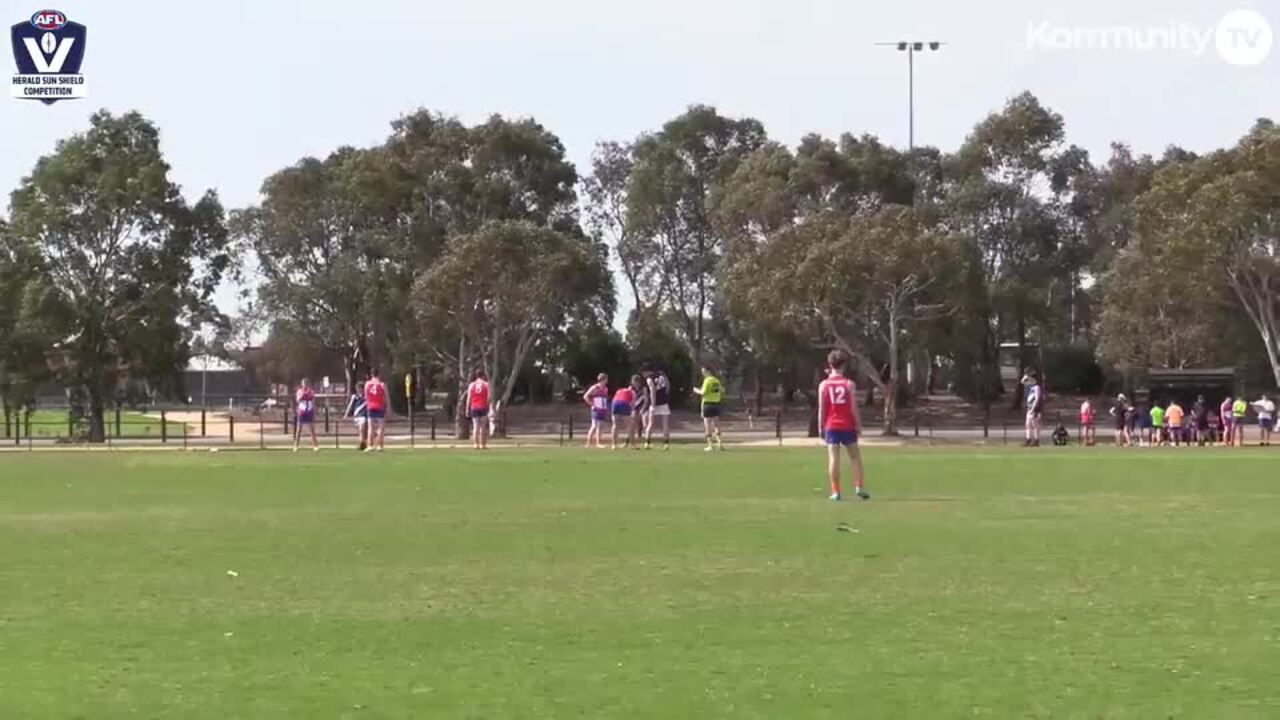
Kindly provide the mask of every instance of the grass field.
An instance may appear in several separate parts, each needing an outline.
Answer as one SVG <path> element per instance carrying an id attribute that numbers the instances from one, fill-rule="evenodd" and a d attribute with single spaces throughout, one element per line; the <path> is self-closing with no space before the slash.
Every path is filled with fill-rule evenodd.
<path id="1" fill-rule="evenodd" d="M 826 502 L 818 451 L 739 449 L 713 456 L 684 448 L 641 456 L 574 450 L 388 453 L 55 453 L 0 456 L 0 718 L 701 718 L 1280 718 L 1280 457 L 1260 451 L 1073 451 L 881 450 L 868 451 L 871 503 Z"/>
<path id="2" fill-rule="evenodd" d="M 36 438 L 63 438 L 68 437 L 67 412 L 63 410 L 37 410 L 31 414 L 31 435 Z M 152 417 L 136 412 L 121 412 L 120 433 L 125 437 L 161 437 L 162 423 L 158 416 Z M 180 438 L 183 430 L 182 424 L 170 421 L 165 423 L 170 437 Z M 105 419 L 108 434 L 115 436 L 115 419 L 114 412 L 108 412 Z M 25 425 L 22 436 L 26 436 Z"/>

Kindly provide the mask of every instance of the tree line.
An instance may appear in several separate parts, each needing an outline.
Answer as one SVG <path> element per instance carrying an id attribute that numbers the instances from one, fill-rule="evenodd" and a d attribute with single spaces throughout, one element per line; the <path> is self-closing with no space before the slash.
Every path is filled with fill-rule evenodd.
<path id="1" fill-rule="evenodd" d="M 265 179 L 257 205 L 226 211 L 212 190 L 192 204 L 171 180 L 154 125 L 138 113 L 94 115 L 87 130 L 61 141 L 20 183 L 0 224 L 0 397 L 6 413 L 29 402 L 36 386 L 55 380 L 84 401 L 91 438 L 102 439 L 104 411 L 130 390 L 180 398 L 180 370 L 195 352 L 235 356 L 255 333 L 266 333 L 279 380 L 290 380 L 322 360 L 339 360 L 350 388 L 371 366 L 409 370 L 456 399 L 474 367 L 486 369 L 501 401 L 550 395 L 557 376 L 585 380 L 602 368 L 621 377 L 641 362 L 663 363 L 685 384 L 700 363 L 716 366 L 758 406 L 768 388 L 810 397 L 823 348 L 840 347 L 855 356 L 859 378 L 881 409 L 885 432 L 895 432 L 900 401 L 942 386 L 988 406 L 1001 398 L 1000 346 L 1013 346 L 1017 368 L 1034 367 L 1062 392 L 1097 392 L 1104 377 L 1121 384 L 1146 367 L 1263 366 L 1280 386 L 1280 128 L 1261 119 L 1233 146 L 1201 155 L 1171 145 L 1160 157 L 1136 154 L 1119 142 L 1101 163 L 1067 141 L 1064 119 L 1025 93 L 977 123 L 959 149 L 895 148 L 870 135 L 806 136 L 794 148 L 770 138 L 762 123 L 695 105 L 651 133 L 598 145 L 585 178 L 569 161 L 559 137 L 534 120 L 494 116 L 474 126 L 426 109 L 399 118 L 381 144 L 302 159 Z M 253 277 L 244 313 L 229 318 L 212 304 L 220 282 Z M 625 338 L 612 329 L 621 296 L 629 308 Z"/>

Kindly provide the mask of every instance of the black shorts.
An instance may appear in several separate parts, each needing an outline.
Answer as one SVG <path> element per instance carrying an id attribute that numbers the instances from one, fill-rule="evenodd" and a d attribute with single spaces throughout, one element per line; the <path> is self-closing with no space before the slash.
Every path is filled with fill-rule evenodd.
<path id="1" fill-rule="evenodd" d="M 721 404 L 717 403 L 707 403 L 702 405 L 701 413 L 703 418 L 719 418 L 721 415 Z"/>

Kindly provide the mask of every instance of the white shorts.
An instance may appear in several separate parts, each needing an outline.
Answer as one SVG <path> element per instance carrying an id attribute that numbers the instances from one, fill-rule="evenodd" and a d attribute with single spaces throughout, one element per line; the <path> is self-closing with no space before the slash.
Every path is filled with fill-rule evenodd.
<path id="1" fill-rule="evenodd" d="M 655 405 L 650 408 L 647 414 L 652 417 L 671 416 L 670 406 L 665 404 L 663 405 Z"/>
<path id="2" fill-rule="evenodd" d="M 367 417 L 355 417 L 354 420 L 355 424 L 358 429 L 363 429 L 367 421 Z"/>

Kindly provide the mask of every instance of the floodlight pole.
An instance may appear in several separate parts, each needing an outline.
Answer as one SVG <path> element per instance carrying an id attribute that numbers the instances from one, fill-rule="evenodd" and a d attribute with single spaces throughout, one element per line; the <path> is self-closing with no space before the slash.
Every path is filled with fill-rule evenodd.
<path id="1" fill-rule="evenodd" d="M 938 41 L 898 41 L 877 43 L 880 46 L 894 47 L 900 52 L 906 52 L 908 59 L 909 81 L 909 150 L 914 150 L 914 52 L 923 50 L 938 51 L 945 43 Z"/>
<path id="2" fill-rule="evenodd" d="M 908 54 L 909 76 L 909 150 L 914 150 L 914 51 L 909 45 Z"/>

